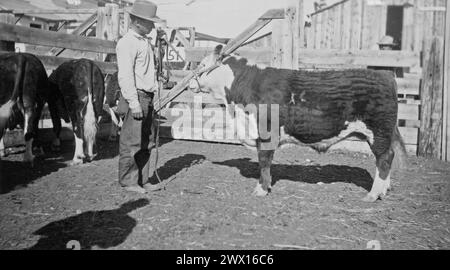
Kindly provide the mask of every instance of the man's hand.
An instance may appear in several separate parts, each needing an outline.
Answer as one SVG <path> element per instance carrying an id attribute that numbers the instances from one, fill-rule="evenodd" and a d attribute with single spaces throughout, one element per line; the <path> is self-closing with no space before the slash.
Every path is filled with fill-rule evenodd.
<path id="1" fill-rule="evenodd" d="M 143 118 L 143 112 L 141 107 L 139 104 L 139 106 L 133 109 L 131 109 L 131 111 L 132 115 L 135 120 L 142 120 Z"/>

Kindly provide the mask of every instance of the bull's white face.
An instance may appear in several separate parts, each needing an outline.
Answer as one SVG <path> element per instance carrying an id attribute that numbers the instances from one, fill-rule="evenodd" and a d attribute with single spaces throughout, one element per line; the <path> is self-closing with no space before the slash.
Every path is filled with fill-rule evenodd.
<path id="1" fill-rule="evenodd" d="M 212 94 L 216 99 L 222 99 L 226 104 L 226 93 L 225 89 L 231 89 L 231 86 L 234 80 L 234 75 L 231 69 L 228 65 L 218 62 L 217 61 L 219 55 L 217 51 L 204 58 L 200 64 L 201 69 L 205 70 L 219 63 L 219 66 L 213 70 L 209 72 L 204 72 L 200 71 L 201 75 L 196 79 L 192 79 L 190 82 L 190 86 L 191 90 L 196 91 L 200 91 Z"/>

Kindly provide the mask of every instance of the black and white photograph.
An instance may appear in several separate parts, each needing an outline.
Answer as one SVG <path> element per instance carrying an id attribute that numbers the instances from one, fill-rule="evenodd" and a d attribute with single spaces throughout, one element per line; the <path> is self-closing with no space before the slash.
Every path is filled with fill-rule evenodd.
<path id="1" fill-rule="evenodd" d="M 164 262 L 170 265 L 277 265 L 282 253 L 331 250 L 450 250 L 450 2 L 443 0 L 0 0 L 0 250 L 127 250 L 166 251 Z"/>

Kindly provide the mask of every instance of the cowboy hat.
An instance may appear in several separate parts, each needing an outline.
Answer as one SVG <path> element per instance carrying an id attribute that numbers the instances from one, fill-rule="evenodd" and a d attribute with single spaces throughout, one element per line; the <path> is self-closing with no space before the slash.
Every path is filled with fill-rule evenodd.
<path id="1" fill-rule="evenodd" d="M 394 42 L 394 38 L 390 36 L 385 36 L 376 44 L 380 45 L 389 46 L 394 46 L 398 45 Z"/>
<path id="2" fill-rule="evenodd" d="M 165 21 L 156 16 L 157 9 L 157 5 L 152 2 L 144 0 L 136 0 L 133 5 L 132 9 L 129 11 L 129 14 L 145 20 L 151 21 L 156 23 L 160 23 Z"/>

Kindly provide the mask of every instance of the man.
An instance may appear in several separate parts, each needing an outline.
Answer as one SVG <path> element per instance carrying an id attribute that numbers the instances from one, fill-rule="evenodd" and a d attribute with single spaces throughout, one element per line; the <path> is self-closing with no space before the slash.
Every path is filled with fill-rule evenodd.
<path id="1" fill-rule="evenodd" d="M 395 42 L 393 37 L 387 35 L 387 36 L 382 37 L 382 39 L 378 42 L 377 43 L 379 50 L 388 51 L 396 50 L 398 46 L 399 45 Z M 370 69 L 379 70 L 386 70 L 391 71 L 394 73 L 395 77 L 403 77 L 403 70 L 402 68 L 388 67 L 383 67 L 377 66 L 379 67 L 373 67 L 369 66 L 368 68 Z"/>
<path id="2" fill-rule="evenodd" d="M 125 115 L 120 138 L 119 177 L 120 185 L 130 191 L 144 193 L 148 190 L 155 190 L 159 187 L 148 184 L 150 159 L 150 152 L 154 145 L 154 139 L 155 135 L 153 121 L 154 117 L 153 98 L 158 85 L 155 69 L 155 63 L 153 50 L 150 41 L 147 36 L 155 27 L 155 23 L 164 21 L 156 16 L 157 7 L 154 3 L 144 0 L 136 0 L 130 12 L 131 25 L 130 29 L 118 43 L 116 48 L 118 68 L 118 80 L 122 95 L 117 111 Z"/>

